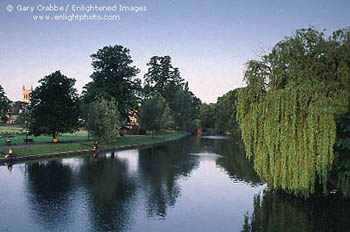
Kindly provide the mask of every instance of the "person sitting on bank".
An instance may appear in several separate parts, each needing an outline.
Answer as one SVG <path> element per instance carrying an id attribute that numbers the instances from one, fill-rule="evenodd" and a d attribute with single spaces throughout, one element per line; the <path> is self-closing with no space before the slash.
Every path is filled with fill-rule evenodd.
<path id="1" fill-rule="evenodd" d="M 93 148 L 94 151 L 97 151 L 98 149 L 98 145 L 99 143 L 97 139 L 94 143 Z"/>
<path id="2" fill-rule="evenodd" d="M 12 148 L 10 148 L 7 155 L 4 157 L 7 159 L 14 158 L 15 156 L 15 152 L 14 154 Z"/>

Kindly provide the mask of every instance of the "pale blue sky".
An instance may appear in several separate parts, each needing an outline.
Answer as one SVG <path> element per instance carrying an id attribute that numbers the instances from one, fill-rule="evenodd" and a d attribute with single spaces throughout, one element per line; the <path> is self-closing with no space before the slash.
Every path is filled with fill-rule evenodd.
<path id="1" fill-rule="evenodd" d="M 179 67 L 182 75 L 189 83 L 190 89 L 205 102 L 215 102 L 217 98 L 230 90 L 244 85 L 242 79 L 245 62 L 262 54 L 263 50 L 269 51 L 275 43 L 292 34 L 297 28 L 312 26 L 319 30 L 326 29 L 328 33 L 338 29 L 350 26 L 350 1 L 330 0 L 267 1 L 257 0 L 145 0 L 76 0 L 72 1 L 62 0 L 0 0 L 0 83 L 11 100 L 20 100 L 22 85 L 37 87 L 37 80 L 59 69 L 66 75 L 77 80 L 76 87 L 79 92 L 86 83 L 90 81 L 89 77 L 92 72 L 90 55 L 106 45 L 120 44 L 128 48 L 136 66 L 141 68 L 140 79 L 147 70 L 146 64 L 152 56 L 171 55 L 174 66 Z M 146 6 L 148 11 L 136 14 L 116 12 L 121 16 L 119 21 L 60 22 L 56 21 L 39 22 L 32 19 L 33 14 L 25 12 L 7 11 L 7 6 L 11 5 L 15 7 L 19 5 L 34 6 L 41 4 L 45 5 L 50 3 L 58 5 L 80 4 Z"/>

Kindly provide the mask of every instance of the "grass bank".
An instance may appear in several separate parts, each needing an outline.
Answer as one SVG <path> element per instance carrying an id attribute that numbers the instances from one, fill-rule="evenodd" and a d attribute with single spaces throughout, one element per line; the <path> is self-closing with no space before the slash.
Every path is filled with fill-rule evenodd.
<path id="1" fill-rule="evenodd" d="M 67 152 L 71 153 L 74 152 L 91 150 L 93 143 L 92 141 L 87 141 L 83 142 L 72 143 L 60 144 L 51 144 L 31 145 L 20 147 L 13 147 L 14 152 L 16 153 L 17 157 L 24 157 L 33 155 L 37 155 L 39 159 L 41 155 L 54 154 Z M 146 145 L 150 145 L 159 143 L 175 139 L 180 138 L 187 135 L 187 132 L 176 132 L 171 134 L 151 137 L 152 136 L 126 136 L 110 143 L 101 143 L 98 147 L 102 150 L 128 148 Z M 9 148 L 3 147 L 0 149 L 0 153 L 7 152 Z M 0 154 L 0 159 L 4 157 L 4 155 Z"/>
<path id="2" fill-rule="evenodd" d="M 11 135 L 11 137 L 0 137 L 0 146 L 4 146 L 7 145 L 6 140 L 10 141 L 12 145 L 16 145 L 25 144 L 25 140 L 24 139 L 26 138 L 25 134 L 13 133 L 7 131 L 9 131 L 8 127 L 6 133 L 2 133 Z M 82 130 L 71 134 L 65 134 L 57 136 L 58 140 L 62 142 L 66 142 L 79 141 L 86 140 L 88 139 L 88 135 L 87 131 Z M 52 136 L 36 136 L 38 137 L 31 136 L 26 137 L 33 140 L 35 144 L 40 143 L 50 143 L 52 138 Z"/>

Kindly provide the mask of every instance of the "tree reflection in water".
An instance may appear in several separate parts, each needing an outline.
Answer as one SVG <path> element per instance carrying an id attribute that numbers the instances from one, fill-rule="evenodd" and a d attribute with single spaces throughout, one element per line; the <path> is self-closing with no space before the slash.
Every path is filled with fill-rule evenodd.
<path id="1" fill-rule="evenodd" d="M 171 230 L 173 223 L 184 221 L 184 215 L 190 207 L 194 208 L 199 207 L 193 218 L 187 225 L 197 231 L 203 219 L 211 217 L 206 224 L 231 229 L 233 216 L 238 230 L 247 231 L 350 231 L 350 202 L 339 198 L 336 194 L 323 198 L 314 197 L 307 201 L 276 192 L 266 191 L 253 197 L 242 198 L 242 194 L 254 194 L 265 188 L 260 180 L 254 171 L 251 164 L 245 157 L 239 138 L 224 139 L 191 137 L 156 147 L 137 150 L 118 152 L 113 157 L 108 154 L 101 154 L 95 161 L 92 157 L 82 156 L 70 159 L 56 159 L 43 162 L 25 163 L 25 189 L 21 189 L 21 183 L 16 183 L 11 194 L 4 194 L 3 207 L 10 210 L 9 215 L 22 210 L 24 215 L 16 213 L 19 219 L 18 228 L 25 228 L 29 231 L 118 231 L 163 228 Z M 12 210 L 10 199 L 14 195 L 14 199 L 25 196 L 27 204 L 19 205 L 20 210 Z M 3 219 L 1 228 L 16 228 Z M 215 186 L 217 180 L 220 188 L 212 190 L 207 187 L 211 185 Z M 219 174 L 210 179 L 202 173 Z M 244 218 L 244 212 L 252 208 L 252 202 L 254 206 L 253 212 L 248 212 Z M 219 154 L 214 158 L 207 159 L 208 154 Z M 213 208 L 208 207 L 207 199 L 211 199 Z M 5 170 L 6 175 L 19 174 Z M 168 216 L 170 208 L 174 208 L 172 216 Z M 221 213 L 213 216 L 211 210 Z M 224 174 L 223 170 L 230 176 L 231 180 Z M 14 188 L 20 194 L 13 194 Z M 200 161 L 206 164 L 211 164 L 201 166 Z M 180 200 L 181 193 L 186 195 Z M 1 182 L 6 186 L 7 182 Z M 29 214 L 25 211 L 29 208 Z"/>
<path id="2" fill-rule="evenodd" d="M 251 162 L 246 158 L 243 143 L 239 136 L 230 138 L 230 140 L 212 140 L 213 146 L 209 147 L 215 147 L 217 153 L 223 156 L 217 160 L 217 165 L 223 168 L 232 179 L 246 182 L 246 183 L 254 186 L 257 185 L 263 184 L 263 183 L 257 174 L 254 170 L 253 166 L 253 162 Z"/>
<path id="3" fill-rule="evenodd" d="M 88 203 L 90 214 L 90 219 L 96 231 L 123 231 L 131 223 L 129 222 L 132 212 L 132 199 L 136 189 L 135 180 L 127 174 L 128 165 L 125 161 L 118 159 L 99 157 L 97 160 L 87 159 L 80 170 L 80 178 L 84 188 L 86 188 L 89 195 Z"/>
<path id="4" fill-rule="evenodd" d="M 72 189 L 72 171 L 70 167 L 64 165 L 59 161 L 51 161 L 49 162 L 43 162 L 27 165 L 26 179 L 27 177 L 26 187 L 28 190 L 28 194 L 27 198 L 31 213 L 37 221 L 39 223 L 48 231 L 52 231 L 56 229 L 57 225 L 65 223 L 68 219 L 71 202 L 70 193 Z"/>
<path id="5" fill-rule="evenodd" d="M 176 141 L 167 145 L 140 150 L 138 175 L 143 186 L 141 188 L 144 192 L 146 203 L 146 209 L 148 217 L 166 218 L 168 207 L 172 207 L 175 206 L 176 200 L 180 195 L 181 190 L 177 182 L 180 176 L 188 176 L 198 165 L 198 158 L 188 155 L 188 151 L 191 147 L 191 140 Z"/>
<path id="6" fill-rule="evenodd" d="M 346 232 L 350 231 L 350 202 L 343 199 L 338 195 L 331 195 L 327 197 L 319 196 L 314 196 L 306 202 L 304 199 L 299 199 L 285 193 L 275 192 L 266 189 L 262 194 L 259 194 L 254 197 L 254 210 L 251 214 L 246 213 L 242 232 L 253 231 L 265 231 L 269 232 L 280 231 L 310 232 L 308 231 L 326 232 L 333 231 Z"/>
<path id="7" fill-rule="evenodd" d="M 136 172 L 130 171 L 127 159 L 118 158 L 118 152 L 114 158 L 102 155 L 94 159 L 90 157 L 79 158 L 77 166 L 73 167 L 61 160 L 53 160 L 37 163 L 27 163 L 27 185 L 28 193 L 27 197 L 33 215 L 44 230 L 51 231 L 60 228 L 66 228 L 74 220 L 77 209 L 83 210 L 84 222 L 89 223 L 91 228 L 97 231 L 122 231 L 128 229 L 138 206 L 134 205 L 143 200 L 148 217 L 166 218 L 168 207 L 175 207 L 176 200 L 180 195 L 181 190 L 177 182 L 180 177 L 189 175 L 198 165 L 198 158 L 187 154 L 192 147 L 192 140 L 188 139 L 157 147 L 147 148 L 139 150 Z M 76 206 L 73 199 L 77 199 L 77 193 L 83 205 Z"/>

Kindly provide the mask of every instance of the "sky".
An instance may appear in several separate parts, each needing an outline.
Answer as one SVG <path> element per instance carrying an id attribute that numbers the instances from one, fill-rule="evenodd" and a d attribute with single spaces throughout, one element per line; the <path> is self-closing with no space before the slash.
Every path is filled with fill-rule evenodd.
<path id="1" fill-rule="evenodd" d="M 183 78 L 189 82 L 190 90 L 204 102 L 213 103 L 222 95 L 233 89 L 244 86 L 243 75 L 246 61 L 256 59 L 265 52 L 269 52 L 276 43 L 293 34 L 299 28 L 312 26 L 321 31 L 325 29 L 327 35 L 338 29 L 350 26 L 350 0 L 299 0 L 293 1 L 275 0 L 155 0 L 0 0 L 0 83 L 10 100 L 21 100 L 22 85 L 37 87 L 40 79 L 58 70 L 68 77 L 76 79 L 76 87 L 79 94 L 84 85 L 91 80 L 90 76 L 93 71 L 90 55 L 107 45 L 121 45 L 130 49 L 130 54 L 134 62 L 133 64 L 141 70 L 138 76 L 141 80 L 147 71 L 146 65 L 151 57 L 169 55 L 172 59 L 173 66 L 178 67 Z M 115 4 L 117 11 L 84 11 L 83 7 L 114 7 Z M 120 5 L 125 6 L 132 10 L 135 5 L 144 11 L 120 11 Z M 73 16 L 89 16 L 91 20 L 64 20 Z M 95 20 L 94 16 L 99 17 L 113 17 L 117 20 Z M 38 16 L 47 16 L 41 21 Z M 63 11 L 51 11 L 57 8 Z"/>

